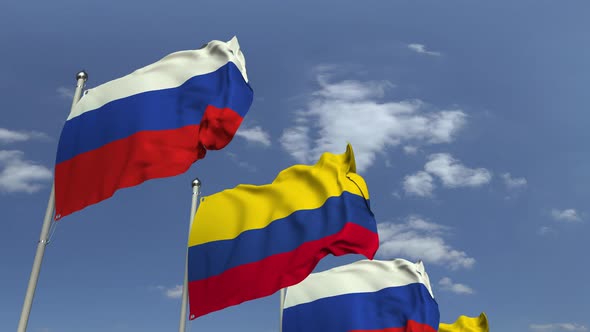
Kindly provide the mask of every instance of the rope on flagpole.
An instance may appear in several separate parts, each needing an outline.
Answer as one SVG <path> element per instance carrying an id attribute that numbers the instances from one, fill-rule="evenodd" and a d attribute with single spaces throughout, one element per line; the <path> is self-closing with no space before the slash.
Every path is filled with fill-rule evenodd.
<path id="1" fill-rule="evenodd" d="M 56 230 L 58 223 L 55 221 L 54 220 L 51 224 L 48 238 L 47 239 L 47 244 L 48 246 L 51 242 Z"/>

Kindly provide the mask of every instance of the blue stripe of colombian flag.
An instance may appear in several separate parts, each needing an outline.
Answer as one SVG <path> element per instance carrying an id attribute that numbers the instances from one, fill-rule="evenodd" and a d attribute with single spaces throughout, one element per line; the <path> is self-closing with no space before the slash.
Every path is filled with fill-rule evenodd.
<path id="1" fill-rule="evenodd" d="M 403 286 L 386 288 L 376 292 L 360 293 L 352 293 L 324 298 L 285 309 L 283 313 L 283 332 L 375 332 L 379 331 L 388 332 L 434 332 L 438 330 L 439 315 L 438 304 L 431 296 L 427 288 L 421 283 L 413 283 Z M 352 315 L 351 308 L 356 308 Z"/>
<path id="2" fill-rule="evenodd" d="M 266 257 L 292 251 L 296 249 L 306 242 L 317 241 L 327 236 L 337 234 L 343 227 L 342 220 L 348 218 L 349 222 L 365 229 L 370 232 L 377 233 L 376 224 L 372 215 L 367 206 L 368 202 L 361 196 L 344 191 L 340 196 L 330 197 L 320 208 L 307 210 L 299 210 L 284 218 L 275 220 L 265 228 L 245 231 L 234 239 L 215 241 L 195 246 L 189 247 L 188 281 L 196 281 L 220 274 L 226 270 L 265 259 Z M 235 250 L 241 247 L 245 250 Z"/>
<path id="3" fill-rule="evenodd" d="M 239 127 L 253 100 L 253 91 L 234 63 L 229 62 L 215 71 L 204 75 L 194 76 L 178 87 L 145 92 L 112 101 L 95 110 L 86 112 L 67 121 L 61 134 L 56 160 L 55 179 L 56 219 L 82 209 L 87 206 L 111 197 L 116 190 L 137 185 L 147 180 L 177 175 L 186 171 L 195 161 L 204 157 L 207 149 L 221 149 L 229 143 Z"/>

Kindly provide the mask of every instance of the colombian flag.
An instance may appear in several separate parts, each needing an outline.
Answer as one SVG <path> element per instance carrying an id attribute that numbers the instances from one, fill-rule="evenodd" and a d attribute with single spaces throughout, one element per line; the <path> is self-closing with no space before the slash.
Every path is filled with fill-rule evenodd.
<path id="1" fill-rule="evenodd" d="M 190 231 L 188 247 L 188 287 L 191 319 L 246 301 L 271 295 L 280 289 L 298 283 L 311 273 L 319 261 L 327 255 L 361 254 L 372 259 L 379 245 L 375 218 L 370 209 L 368 188 L 363 178 L 357 174 L 352 147 L 348 145 L 345 153 L 340 155 L 324 153 L 315 166 L 297 165 L 283 170 L 271 184 L 259 186 L 243 185 L 207 197 L 203 197 Z"/>

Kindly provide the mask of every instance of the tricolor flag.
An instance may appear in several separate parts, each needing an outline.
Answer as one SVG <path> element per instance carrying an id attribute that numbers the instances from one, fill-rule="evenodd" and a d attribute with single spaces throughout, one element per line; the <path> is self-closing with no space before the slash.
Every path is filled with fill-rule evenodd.
<path id="1" fill-rule="evenodd" d="M 477 317 L 460 316 L 453 324 L 440 323 L 438 332 L 489 332 L 489 329 L 487 317 L 483 312 Z"/>
<path id="2" fill-rule="evenodd" d="M 349 144 L 345 153 L 340 155 L 324 153 L 315 166 L 297 165 L 283 170 L 271 184 L 259 186 L 243 185 L 203 198 L 190 230 L 188 256 L 188 287 L 191 319 L 246 301 L 271 295 L 280 289 L 298 283 L 311 273 L 321 258 L 330 253 L 337 256 L 352 253 L 361 254 L 368 258 L 373 258 L 379 244 L 375 218 L 370 210 L 368 188 L 363 178 L 356 173 L 355 162 L 352 149 Z"/>
<path id="3" fill-rule="evenodd" d="M 204 157 L 207 150 L 216 150 L 225 147 L 231 140 L 249 109 L 253 99 L 253 92 L 248 82 L 244 58 L 236 37 L 227 42 L 212 41 L 199 49 L 173 53 L 152 64 L 123 77 L 106 83 L 86 92 L 70 113 L 62 131 L 57 151 L 55 173 L 55 220 L 111 197 L 116 190 L 137 185 L 147 180 L 177 175 L 186 171 L 195 161 Z"/>
<path id="4" fill-rule="evenodd" d="M 414 263 L 401 259 L 391 261 L 363 260 L 310 275 L 301 283 L 287 288 L 283 314 L 283 332 L 437 332 L 439 322 L 439 309 L 432 292 L 428 276 L 422 263 Z"/>

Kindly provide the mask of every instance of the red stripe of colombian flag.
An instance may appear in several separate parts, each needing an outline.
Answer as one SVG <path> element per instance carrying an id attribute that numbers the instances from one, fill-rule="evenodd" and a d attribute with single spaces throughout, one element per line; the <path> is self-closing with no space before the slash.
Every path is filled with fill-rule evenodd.
<path id="1" fill-rule="evenodd" d="M 228 42 L 213 41 L 198 50 L 177 52 L 131 74 L 89 90 L 73 109 L 62 131 L 58 148 L 55 171 L 56 219 L 60 218 L 110 197 L 119 189 L 134 186 L 150 179 L 168 177 L 183 173 L 196 161 L 203 158 L 208 150 L 223 149 L 232 139 L 252 103 L 253 93 L 247 81 L 244 59 L 236 38 Z"/>
<path id="2" fill-rule="evenodd" d="M 190 319 L 250 300 L 270 295 L 282 288 L 298 283 L 311 273 L 321 258 L 330 253 L 337 256 L 352 253 L 361 254 L 372 259 L 378 247 L 378 238 L 375 220 L 369 205 L 368 189 L 363 178 L 356 174 L 354 156 L 349 144 L 345 153 L 340 155 L 325 153 L 315 166 L 297 165 L 282 171 L 271 184 L 262 186 L 244 185 L 203 198 L 192 225 L 189 238 L 188 272 L 190 309 Z"/>

